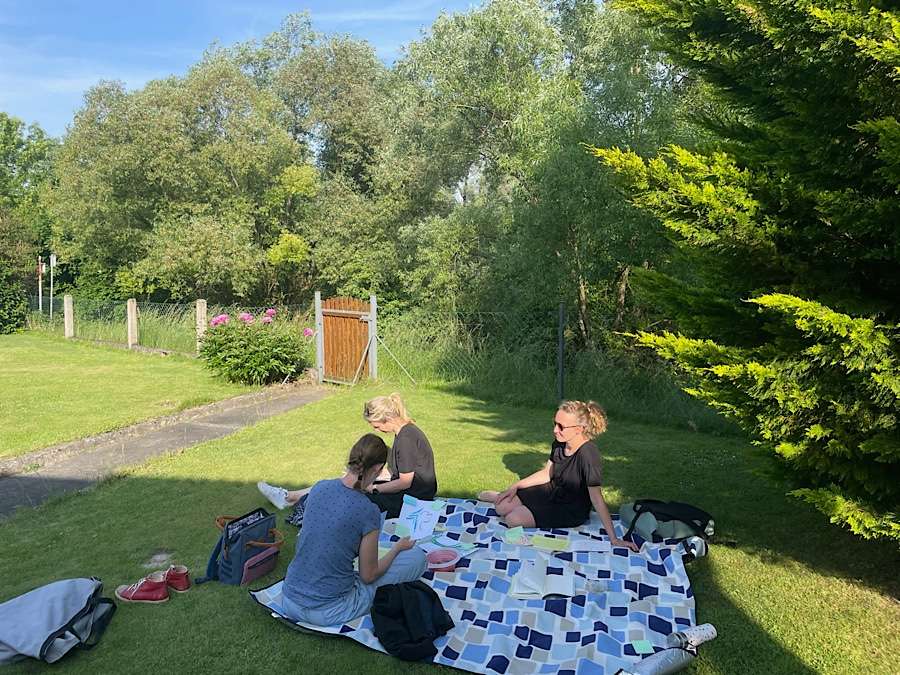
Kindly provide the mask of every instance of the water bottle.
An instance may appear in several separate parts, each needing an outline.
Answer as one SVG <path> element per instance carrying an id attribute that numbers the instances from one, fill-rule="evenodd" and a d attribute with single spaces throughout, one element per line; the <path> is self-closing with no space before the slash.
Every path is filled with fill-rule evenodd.
<path id="1" fill-rule="evenodd" d="M 667 638 L 667 647 L 695 650 L 701 644 L 717 637 L 717 633 L 715 627 L 711 624 L 708 623 L 688 628 L 683 631 L 672 633 Z"/>
<path id="2" fill-rule="evenodd" d="M 628 670 L 620 670 L 616 675 L 669 675 L 677 672 L 687 667 L 695 657 L 689 652 L 683 649 L 671 648 L 656 653 L 631 666 Z"/>

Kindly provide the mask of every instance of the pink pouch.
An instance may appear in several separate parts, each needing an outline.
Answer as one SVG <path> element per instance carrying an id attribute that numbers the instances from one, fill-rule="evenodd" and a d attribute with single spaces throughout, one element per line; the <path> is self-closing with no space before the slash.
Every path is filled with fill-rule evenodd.
<path id="1" fill-rule="evenodd" d="M 246 560 L 243 569 L 243 573 L 240 584 L 245 585 L 271 572 L 274 568 L 276 564 L 279 551 L 278 547 L 268 547 L 268 548 Z"/>

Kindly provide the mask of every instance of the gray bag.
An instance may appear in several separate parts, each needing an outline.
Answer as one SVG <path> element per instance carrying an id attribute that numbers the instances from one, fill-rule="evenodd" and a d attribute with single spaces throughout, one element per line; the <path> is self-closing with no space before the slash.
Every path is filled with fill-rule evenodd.
<path id="1" fill-rule="evenodd" d="M 30 657 L 52 663 L 56 662 L 73 648 L 89 649 L 95 646 L 117 607 L 111 599 L 101 597 L 102 582 L 95 578 L 78 578 L 57 581 L 35 589 L 0 605 L 0 665 L 8 664 Z"/>

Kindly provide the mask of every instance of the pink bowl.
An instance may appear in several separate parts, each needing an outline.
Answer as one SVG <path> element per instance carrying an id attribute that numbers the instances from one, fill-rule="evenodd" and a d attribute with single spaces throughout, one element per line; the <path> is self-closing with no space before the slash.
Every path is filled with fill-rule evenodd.
<path id="1" fill-rule="evenodd" d="M 455 571 L 455 564 L 459 559 L 459 553 L 450 549 L 438 549 L 426 554 L 429 569 L 435 572 L 451 572 Z"/>

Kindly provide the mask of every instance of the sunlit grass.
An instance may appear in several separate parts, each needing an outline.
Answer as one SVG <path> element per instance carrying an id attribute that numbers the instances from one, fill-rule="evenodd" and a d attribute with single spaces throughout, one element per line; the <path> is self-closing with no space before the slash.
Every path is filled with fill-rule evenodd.
<path id="1" fill-rule="evenodd" d="M 709 557 L 689 565 L 699 620 L 717 625 L 719 637 L 704 647 L 691 673 L 892 673 L 898 651 L 897 554 L 895 547 L 863 542 L 828 524 L 815 510 L 784 495 L 787 488 L 760 475 L 767 465 L 745 441 L 626 421 L 613 415 L 609 432 L 599 440 L 604 460 L 605 495 L 614 507 L 623 501 L 645 496 L 688 501 L 709 510 L 717 520 L 719 534 Z M 85 494 L 63 498 L 0 525 L 0 570 L 0 601 L 57 578 L 98 574 L 111 594 L 116 584 L 135 580 L 147 572 L 142 564 L 163 548 L 200 575 L 217 536 L 212 520 L 218 514 L 240 514 L 265 503 L 254 487 L 260 478 L 297 488 L 340 473 L 350 444 L 369 429 L 359 415 L 364 399 L 391 389 L 362 387 L 337 391 L 336 395 L 229 436 L 159 460 Z M 121 606 L 99 648 L 67 658 L 68 672 L 310 672 L 423 673 L 443 670 L 432 666 L 402 663 L 346 640 L 298 634 L 273 621 L 241 588 L 210 583 L 159 606 Z M 415 418 L 435 447 L 440 495 L 470 496 L 483 487 L 501 487 L 542 465 L 548 449 L 552 407 L 514 407 L 431 389 L 404 387 L 402 391 Z M 288 538 L 278 571 L 258 586 L 279 578 L 293 554 L 294 530 L 284 525 Z M 10 672 L 44 671 L 40 665 L 26 665 Z"/>
<path id="2" fill-rule="evenodd" d="M 16 455 L 50 445 L 126 426 L 135 422 L 253 390 L 248 387 L 230 384 L 214 377 L 197 360 L 176 356 L 150 355 L 66 340 L 54 335 L 32 332 L 0 336 L 0 444 L 0 457 Z"/>

